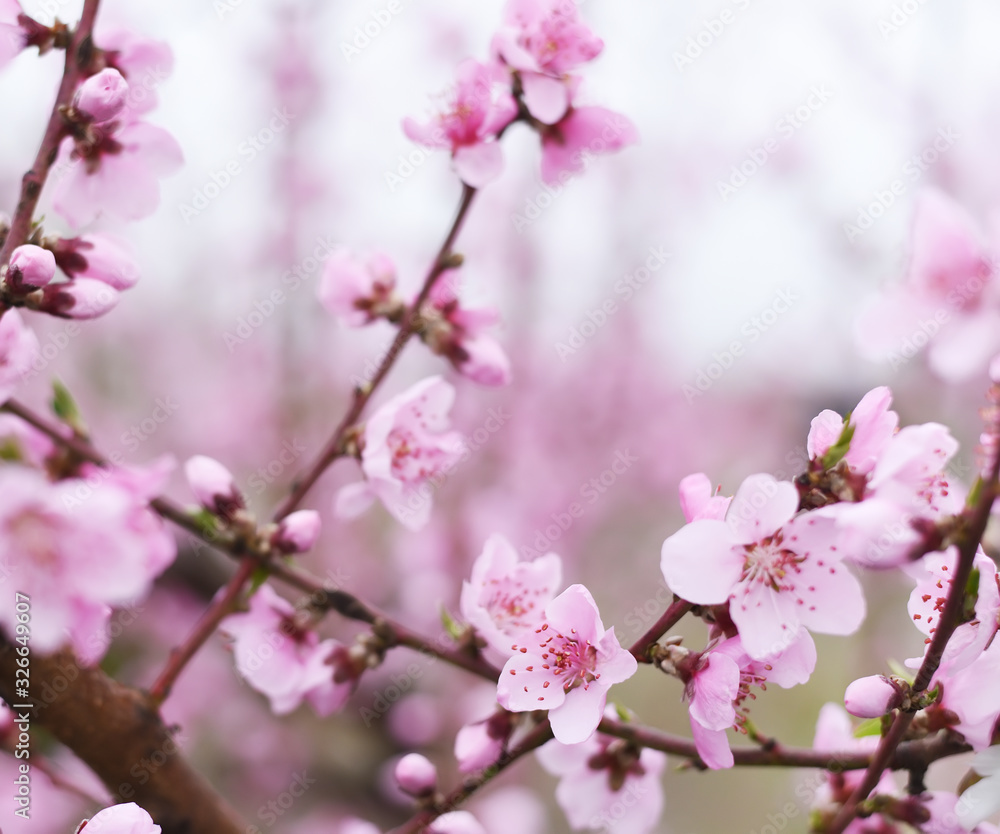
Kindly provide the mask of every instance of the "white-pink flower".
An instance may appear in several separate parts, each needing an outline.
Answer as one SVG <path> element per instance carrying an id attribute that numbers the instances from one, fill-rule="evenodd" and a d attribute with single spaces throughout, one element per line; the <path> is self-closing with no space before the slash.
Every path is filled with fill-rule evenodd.
<path id="1" fill-rule="evenodd" d="M 129 90 L 127 82 L 117 69 L 107 68 L 87 78 L 79 87 L 74 98 L 73 107 L 95 124 L 101 124 L 112 120 L 119 116 L 125 106 Z"/>
<path id="2" fill-rule="evenodd" d="M 1000 746 L 994 746 L 978 754 L 972 762 L 973 769 L 984 778 L 965 790 L 957 804 L 956 811 L 959 821 L 966 829 L 971 830 L 977 825 L 1000 811 Z"/>
<path id="3" fill-rule="evenodd" d="M 530 562 L 519 562 L 516 549 L 502 535 L 496 534 L 488 539 L 481 554 L 474 564 L 470 580 L 463 582 L 460 603 L 462 615 L 486 642 L 494 660 L 508 658 L 513 652 L 513 646 L 526 632 L 533 631 L 543 620 L 545 607 L 555 596 L 561 582 L 562 569 L 560 557 L 552 552 Z"/>
<path id="4" fill-rule="evenodd" d="M 349 518 L 361 514 L 377 497 L 398 521 L 413 530 L 422 528 L 429 520 L 432 502 L 428 480 L 446 475 L 457 463 L 465 448 L 460 433 L 449 430 L 448 414 L 455 397 L 454 388 L 440 377 L 434 376 L 423 380 L 387 402 L 374 413 L 365 426 L 362 438 L 361 466 L 367 480 L 343 488 L 338 495 L 335 508 L 337 516 Z"/>
<path id="5" fill-rule="evenodd" d="M 510 363 L 502 348 L 485 330 L 498 322 L 499 316 L 495 309 L 470 309 L 462 307 L 451 281 L 441 279 L 432 289 L 428 300 L 421 312 L 423 327 L 421 336 L 434 352 L 447 357 L 458 371 L 479 384 L 490 386 L 501 386 L 510 382 Z"/>
<path id="6" fill-rule="evenodd" d="M 848 423 L 853 430 L 848 449 L 842 459 L 854 474 L 865 476 L 871 473 L 898 427 L 898 415 L 890 409 L 892 394 L 889 388 L 883 386 L 873 389 L 866 394 L 851 413 Z M 821 460 L 843 434 L 845 419 L 832 410 L 825 410 L 812 420 L 807 442 L 807 451 L 811 460 Z"/>
<path id="7" fill-rule="evenodd" d="M 596 155 L 613 152 L 638 142 L 639 136 L 634 124 L 624 116 L 601 107 L 571 107 L 560 120 L 542 131 L 542 181 L 548 184 L 563 182 L 585 170 L 591 163 Z"/>
<path id="8" fill-rule="evenodd" d="M 983 750 L 990 746 L 1000 713 L 1000 702 L 995 695 L 1000 689 L 1000 640 L 996 640 L 972 662 L 958 669 L 943 665 L 935 676 L 933 685 L 942 684 L 943 694 L 940 705 L 947 717 L 949 711 L 960 719 L 953 726 L 975 750 Z"/>
<path id="9" fill-rule="evenodd" d="M 113 605 L 125 605 L 145 596 L 154 577 L 174 558 L 173 540 L 165 537 L 161 524 L 146 507 L 145 498 L 113 474 L 95 488 L 82 478 L 71 478 L 51 484 L 39 471 L 18 465 L 0 467 L 0 493 L 6 497 L 0 509 L 0 561 L 10 564 L 18 579 L 18 589 L 30 597 L 32 609 L 31 637 L 33 648 L 49 654 L 69 642 L 83 662 L 93 662 L 102 655 L 107 643 L 102 635 Z M 13 606 L 0 607 L 0 625 L 13 637 L 17 621 Z"/>
<path id="10" fill-rule="evenodd" d="M 134 803 L 126 803 L 105 808 L 93 817 L 81 823 L 77 829 L 76 834 L 83 832 L 87 834 L 160 834 L 161 827 L 155 824 L 152 818 L 145 810 Z"/>
<path id="11" fill-rule="evenodd" d="M 99 24 L 99 32 L 96 41 L 103 50 L 105 63 L 119 71 L 128 82 L 129 88 L 126 103 L 125 115 L 132 118 L 151 111 L 157 104 L 157 88 L 171 74 L 173 67 L 173 55 L 169 46 L 164 42 L 147 39 L 124 28 L 101 32 Z"/>
<path id="12" fill-rule="evenodd" d="M 684 477 L 679 484 L 679 495 L 681 508 L 687 522 L 704 518 L 723 519 L 733 497 L 722 496 L 713 486 L 707 475 L 703 473 L 697 473 Z"/>
<path id="13" fill-rule="evenodd" d="M 71 278 L 86 278 L 99 281 L 119 291 L 129 289 L 135 285 L 140 277 L 139 268 L 127 244 L 104 234 L 93 233 L 74 238 L 65 238 L 57 240 L 53 250 L 57 266 Z"/>
<path id="14" fill-rule="evenodd" d="M 404 119 L 403 130 L 411 140 L 432 148 L 446 148 L 451 151 L 454 169 L 465 184 L 478 189 L 499 177 L 503 167 L 502 151 L 495 137 L 517 116 L 517 106 L 511 93 L 509 73 L 500 65 L 485 65 L 469 59 L 458 66 L 456 87 L 441 112 L 427 123 L 420 124 L 410 118 Z"/>
<path id="15" fill-rule="evenodd" d="M 177 171 L 183 163 L 183 155 L 175 139 L 165 129 L 140 121 L 133 121 L 113 130 L 102 131 L 95 143 L 81 143 L 68 136 L 61 145 L 57 165 L 66 171 L 56 184 L 53 199 L 53 208 L 74 227 L 78 228 L 89 223 L 104 213 L 126 221 L 142 219 L 152 214 L 159 205 L 159 179 Z"/>
<path id="16" fill-rule="evenodd" d="M 498 685 L 497 695 L 500 705 L 514 712 L 547 710 L 555 738 L 566 744 L 580 743 L 592 735 L 600 722 L 610 687 L 631 677 L 637 669 L 636 659 L 620 645 L 612 628 L 605 631 L 597 606 L 588 590 L 583 585 L 572 585 L 546 605 L 544 622 L 523 637 L 502 670 Z"/>
<path id="17" fill-rule="evenodd" d="M 579 18 L 575 3 L 564 0 L 510 0 L 505 8 L 504 23 L 494 38 L 492 51 L 509 66 L 519 72 L 525 104 L 533 117 L 546 124 L 553 124 L 562 118 L 570 104 L 571 90 L 566 74 L 580 65 L 596 58 L 603 49 L 603 43 Z"/>
<path id="18" fill-rule="evenodd" d="M 19 16 L 24 13 L 19 2 L 15 0 L 0 0 L 0 70 L 22 51 L 26 44 L 26 35 L 19 21 Z"/>
<path id="19" fill-rule="evenodd" d="M 32 365 L 40 351 L 38 339 L 32 330 L 25 325 L 18 311 L 13 309 L 5 311 L 0 318 L 0 404 L 11 397 L 16 387 L 32 369 Z"/>
<path id="20" fill-rule="evenodd" d="M 396 267 L 388 256 L 376 253 L 363 261 L 346 251 L 337 251 L 330 255 L 325 264 L 318 288 L 318 299 L 329 312 L 341 318 L 349 327 L 363 326 L 402 307 L 401 302 L 395 294 L 396 280 Z"/>
<path id="21" fill-rule="evenodd" d="M 941 662 L 954 673 L 975 661 L 995 636 L 1000 625 L 1000 579 L 996 565 L 980 547 L 974 558 L 973 568 L 978 572 L 978 591 L 973 620 L 959 624 L 948 641 Z M 936 630 L 952 585 L 952 577 L 958 561 L 958 549 L 952 545 L 946 552 L 927 554 L 916 569 L 917 583 L 909 598 L 908 611 L 915 625 L 926 637 L 925 645 L 929 645 Z M 922 659 L 915 659 L 912 664 L 918 666 Z"/>
<path id="22" fill-rule="evenodd" d="M 273 712 L 279 715 L 290 713 L 306 699 L 320 716 L 327 716 L 343 706 L 354 688 L 354 680 L 335 681 L 334 656 L 341 645 L 331 638 L 321 642 L 316 633 L 297 622 L 295 608 L 265 584 L 251 597 L 249 611 L 228 616 L 219 627 L 234 638 L 233 650 L 237 671 L 255 689 L 269 698 Z"/>
<path id="23" fill-rule="evenodd" d="M 738 628 L 746 652 L 755 659 L 765 659 L 790 647 L 801 626 L 820 633 L 853 634 L 866 614 L 863 594 L 857 579 L 847 571 L 835 543 L 833 523 L 809 513 L 796 516 L 799 500 L 798 491 L 791 482 L 779 482 L 769 475 L 752 475 L 743 482 L 729 507 L 724 521 L 708 518 L 691 521 L 663 543 L 660 565 L 666 582 L 676 594 L 696 604 L 715 605 L 729 604 L 731 617 Z"/>
<path id="24" fill-rule="evenodd" d="M 620 739 L 595 733 L 591 738 L 578 744 L 568 745 L 552 740 L 536 752 L 537 759 L 548 772 L 561 778 L 554 794 L 574 830 L 593 829 L 613 831 L 617 834 L 646 834 L 654 829 L 662 814 L 663 794 L 660 777 L 667 761 L 665 753 L 647 748 L 639 749 Z"/>
<path id="25" fill-rule="evenodd" d="M 918 196 L 912 235 L 912 251 L 907 274 L 902 284 L 888 288 L 859 318 L 857 329 L 862 348 L 874 358 L 887 359 L 896 369 L 927 345 L 929 366 L 941 377 L 957 381 L 985 371 L 990 359 L 1000 348 L 1000 293 L 989 251 L 978 226 L 965 209 L 939 190 L 926 189 Z"/>

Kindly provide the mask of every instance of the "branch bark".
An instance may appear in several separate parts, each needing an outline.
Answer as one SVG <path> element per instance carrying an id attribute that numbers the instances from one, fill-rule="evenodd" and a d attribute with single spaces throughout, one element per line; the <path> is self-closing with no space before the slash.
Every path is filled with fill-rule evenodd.
<path id="1" fill-rule="evenodd" d="M 122 802 L 135 802 L 146 810 L 166 834 L 244 834 L 246 828 L 235 813 L 204 778 L 194 771 L 182 756 L 169 728 L 165 726 L 144 694 L 115 682 L 97 667 L 82 667 L 69 649 L 46 656 L 32 654 L 30 663 L 32 700 L 31 723 L 46 727 L 59 741 L 70 749 L 100 777 L 113 796 Z M 0 638 L 0 696 L 10 705 L 24 702 L 15 696 L 16 655 L 11 644 Z"/>

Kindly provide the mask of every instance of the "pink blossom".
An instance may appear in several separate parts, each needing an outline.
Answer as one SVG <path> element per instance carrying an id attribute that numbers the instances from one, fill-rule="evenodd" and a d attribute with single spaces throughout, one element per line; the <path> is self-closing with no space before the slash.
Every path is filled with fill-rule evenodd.
<path id="1" fill-rule="evenodd" d="M 902 704 L 902 692 L 897 684 L 882 675 L 874 675 L 855 680 L 846 689 L 844 699 L 845 707 L 850 714 L 863 718 L 878 718 Z"/>
<path id="2" fill-rule="evenodd" d="M 806 683 L 817 663 L 815 645 L 808 631 L 802 627 L 787 650 L 763 660 L 755 660 L 746 653 L 739 636 L 727 639 L 698 655 L 690 656 L 694 662 L 681 662 L 677 668 L 685 682 L 685 695 L 690 703 L 689 715 L 693 736 L 700 758 L 711 769 L 730 768 L 734 761 L 726 735 L 727 729 L 745 724 L 749 707 L 747 702 L 757 697 L 750 692 L 752 686 L 765 689 L 768 680 L 784 688 Z"/>
<path id="3" fill-rule="evenodd" d="M 956 670 L 944 665 L 938 670 L 933 683 L 943 685 L 943 694 L 940 706 L 946 718 L 951 713 L 958 717 L 958 723 L 950 722 L 955 730 L 963 735 L 968 743 L 976 750 L 983 750 L 990 746 L 1000 712 L 1000 704 L 995 693 L 1000 690 L 1000 639 L 995 641 L 972 662 Z"/>
<path id="4" fill-rule="evenodd" d="M 745 479 L 728 509 L 725 520 L 703 519 L 692 521 L 664 542 L 660 563 L 665 580 L 674 592 L 693 603 L 711 605 L 730 604 L 730 613 L 750 657 L 761 660 L 790 647 L 801 625 L 819 633 L 850 634 L 856 630 L 865 616 L 864 596 L 856 579 L 841 565 L 842 555 L 831 542 L 832 523 L 808 513 L 796 517 L 799 498 L 794 484 L 777 481 L 769 475 L 756 475 Z"/>
<path id="5" fill-rule="evenodd" d="M 26 35 L 19 22 L 19 16 L 24 13 L 18 1 L 14 0 L 0 0 L 0 70 L 22 51 L 26 45 Z"/>
<path id="6" fill-rule="evenodd" d="M 74 227 L 78 228 L 91 222 L 103 213 L 125 220 L 138 220 L 153 214 L 159 203 L 159 178 L 172 174 L 182 166 L 183 156 L 179 146 L 172 136 L 161 128 L 139 121 L 134 121 L 109 132 L 101 132 L 93 143 L 81 143 L 68 136 L 62 143 L 57 164 L 66 171 L 56 184 L 53 200 L 53 208 Z"/>
<path id="7" fill-rule="evenodd" d="M 486 830 L 470 812 L 464 811 L 451 811 L 440 816 L 425 829 L 430 834 L 487 834 Z"/>
<path id="8" fill-rule="evenodd" d="M 561 778 L 556 789 L 556 799 L 574 830 L 593 829 L 612 830 L 621 834 L 646 834 L 655 828 L 662 813 L 663 795 L 660 777 L 667 761 L 666 754 L 647 748 L 640 749 L 620 739 L 596 733 L 581 743 L 567 745 L 553 740 L 536 752 L 537 759 L 548 772 Z"/>
<path id="9" fill-rule="evenodd" d="M 86 278 L 100 281 L 116 290 L 128 290 L 139 281 L 139 269 L 127 244 L 104 234 L 93 233 L 74 238 L 56 240 L 53 249 L 56 263 L 62 271 L 72 278 Z"/>
<path id="10" fill-rule="evenodd" d="M 367 481 L 343 488 L 337 497 L 335 511 L 338 516 L 349 518 L 361 514 L 377 497 L 398 521 L 410 529 L 417 530 L 426 525 L 431 511 L 430 492 L 426 485 L 428 479 L 444 476 L 458 461 L 465 449 L 459 432 L 448 431 L 448 414 L 455 396 L 454 388 L 438 376 L 425 379 L 388 401 L 371 416 L 364 429 L 361 462 Z"/>
<path id="11" fill-rule="evenodd" d="M 456 735 L 454 750 L 459 769 L 463 773 L 468 773 L 482 769 L 496 763 L 505 747 L 514 729 L 511 713 L 501 709 L 496 712 L 488 719 L 463 726 Z"/>
<path id="12" fill-rule="evenodd" d="M 166 43 L 145 38 L 125 29 L 116 29 L 109 31 L 100 31 L 96 40 L 104 52 L 104 59 L 107 64 L 121 73 L 127 81 L 129 86 L 126 104 L 126 114 L 131 117 L 141 115 L 153 109 L 157 103 L 157 87 L 171 74 L 173 67 L 173 53 Z"/>
<path id="13" fill-rule="evenodd" d="M 632 122 L 622 115 L 601 107 L 571 107 L 558 122 L 542 131 L 542 180 L 547 184 L 553 184 L 585 171 L 595 155 L 617 151 L 638 141 L 638 132 Z"/>
<path id="14" fill-rule="evenodd" d="M 79 278 L 68 281 L 49 285 L 44 288 L 39 310 L 61 318 L 88 320 L 103 316 L 117 305 L 119 298 L 118 291 L 104 282 L 89 278 Z"/>
<path id="15" fill-rule="evenodd" d="M 821 460 L 840 438 L 846 421 L 853 429 L 848 450 L 842 459 L 858 475 L 869 475 L 898 427 L 898 415 L 889 409 L 892 398 L 891 390 L 884 386 L 868 391 L 852 412 L 848 422 L 835 412 L 826 409 L 813 419 L 807 442 L 807 451 L 811 460 Z"/>
<path id="16" fill-rule="evenodd" d="M 1000 811 L 1000 746 L 995 746 L 977 754 L 972 763 L 973 769 L 984 778 L 964 791 L 957 805 L 956 811 L 959 821 L 966 829 L 970 830 Z"/>
<path id="17" fill-rule="evenodd" d="M 297 622 L 295 609 L 265 584 L 251 597 L 249 612 L 228 616 L 219 627 L 234 638 L 233 648 L 237 671 L 252 687 L 269 698 L 272 710 L 278 715 L 290 713 L 306 699 L 319 714 L 324 717 L 343 707 L 354 687 L 354 680 L 339 682 L 335 680 L 333 661 L 340 644 L 330 638 L 321 642 L 314 631 L 304 628 Z"/>
<path id="18" fill-rule="evenodd" d="M 84 831 L 88 834 L 160 834 L 161 827 L 155 824 L 150 815 L 135 803 L 118 804 L 104 809 L 90 819 L 82 823 L 77 829 L 77 834 Z"/>
<path id="19" fill-rule="evenodd" d="M 121 73 L 114 69 L 107 68 L 84 80 L 74 96 L 74 108 L 96 124 L 101 124 L 117 118 L 125 106 L 129 88 Z"/>
<path id="20" fill-rule="evenodd" d="M 69 642 L 84 662 L 93 662 L 102 654 L 106 644 L 98 633 L 108 621 L 111 605 L 124 605 L 145 596 L 154 577 L 173 558 L 172 539 L 165 541 L 162 525 L 146 508 L 144 499 L 113 476 L 96 488 L 75 477 L 50 484 L 39 471 L 14 464 L 0 468 L 0 494 L 7 496 L 0 510 L 0 561 L 9 562 L 18 576 L 18 590 L 30 597 L 32 608 L 32 645 L 40 652 L 50 653 Z M 0 608 L 0 625 L 13 636 L 16 622 L 13 606 Z"/>
<path id="21" fill-rule="evenodd" d="M 958 381 L 982 372 L 1000 347 L 1000 313 L 997 282 L 989 253 L 977 224 L 961 206 L 939 191 L 927 189 L 918 196 L 912 235 L 912 252 L 906 277 L 902 284 L 889 288 L 858 320 L 858 334 L 862 347 L 874 357 L 889 359 L 895 367 L 929 340 L 928 356 L 930 367 L 942 378 Z"/>
<path id="22" fill-rule="evenodd" d="M 552 552 L 530 562 L 519 562 L 516 550 L 503 536 L 496 534 L 488 539 L 481 554 L 474 564 L 470 581 L 463 582 L 461 597 L 461 611 L 463 616 L 486 642 L 493 654 L 492 660 L 509 658 L 513 651 L 512 644 L 539 625 L 543 621 L 545 607 L 554 597 L 561 582 L 562 567 L 560 558 Z"/>
<path id="23" fill-rule="evenodd" d="M 500 705 L 514 712 L 547 709 L 555 738 L 566 744 L 578 743 L 590 737 L 600 722 L 610 687 L 631 677 L 637 669 L 636 659 L 619 644 L 613 629 L 605 630 L 596 605 L 590 593 L 584 586 L 577 584 L 570 587 L 546 605 L 544 622 L 532 631 L 525 635 L 501 672 L 497 694 Z"/>
<path id="24" fill-rule="evenodd" d="M 996 565 L 980 547 L 974 558 L 973 568 L 978 572 L 978 593 L 975 605 L 975 617 L 971 621 L 960 624 L 953 633 L 945 649 L 942 661 L 952 671 L 957 671 L 973 662 L 993 639 L 1000 625 L 1000 580 Z M 958 549 L 952 545 L 946 552 L 928 554 L 920 563 L 917 584 L 909 598 L 908 611 L 915 625 L 927 638 L 925 642 L 929 646 L 952 585 L 952 576 L 958 561 Z M 920 658 L 914 663 L 919 666 Z"/>
<path id="25" fill-rule="evenodd" d="M 394 770 L 394 775 L 397 783 L 403 792 L 415 797 L 431 794 L 435 791 L 437 784 L 437 772 L 435 767 L 425 756 L 415 753 L 410 753 L 402 757 L 397 763 Z"/>
<path id="26" fill-rule="evenodd" d="M 501 66 L 481 64 L 471 59 L 463 62 L 457 70 L 457 83 L 453 94 L 441 113 L 425 124 L 420 124 L 408 117 L 403 124 L 404 131 L 411 140 L 432 148 L 446 148 L 451 151 L 454 169 L 464 183 L 474 188 L 481 188 L 498 177 L 503 169 L 503 158 L 496 136 L 517 116 L 517 106 L 511 93 L 509 78 Z"/>
<path id="27" fill-rule="evenodd" d="M 202 506 L 210 512 L 225 518 L 231 517 L 236 511 L 245 507 L 244 498 L 236 486 L 232 475 L 221 463 L 207 456 L 197 455 L 187 461 L 184 468 L 188 484 Z"/>
<path id="28" fill-rule="evenodd" d="M 519 73 L 525 105 L 534 118 L 545 124 L 553 124 L 561 119 L 570 105 L 575 85 L 568 76 L 568 72 L 598 56 L 604 45 L 579 18 L 575 4 L 564 0 L 510 0 L 505 10 L 505 23 L 494 38 L 492 48 L 497 57 Z"/>
<path id="29" fill-rule="evenodd" d="M 686 521 L 690 522 L 700 518 L 723 519 L 733 498 L 720 495 L 713 487 L 710 480 L 704 473 L 696 473 L 683 478 L 679 485 L 680 505 Z"/>
<path id="30" fill-rule="evenodd" d="M 499 317 L 494 309 L 462 309 L 452 281 L 442 280 L 435 284 L 431 291 L 428 301 L 421 310 L 422 328 L 421 336 L 434 352 L 446 356 L 458 371 L 474 381 L 487 386 L 503 386 L 510 382 L 510 363 L 501 346 L 484 331 L 495 324 Z"/>
<path id="31" fill-rule="evenodd" d="M 341 318 L 348 326 L 355 327 L 366 325 L 379 318 L 401 311 L 401 302 L 395 293 L 396 281 L 396 268 L 390 257 L 380 254 L 374 254 L 365 261 L 361 261 L 345 250 L 333 253 L 326 261 L 318 288 L 318 299 L 329 312 Z"/>
<path id="32" fill-rule="evenodd" d="M 278 527 L 271 539 L 272 546 L 282 553 L 302 553 L 311 549 L 315 544 L 321 530 L 321 522 L 319 514 L 313 510 L 299 510 L 288 515 L 279 522 Z"/>
<path id="33" fill-rule="evenodd" d="M 13 251 L 4 281 L 11 290 L 16 293 L 27 292 L 47 285 L 54 277 L 56 264 L 53 254 L 46 249 L 31 244 L 19 246 Z"/>
<path id="34" fill-rule="evenodd" d="M 33 331 L 25 325 L 18 311 L 12 309 L 4 312 L 0 318 L 0 402 L 4 402 L 12 396 L 17 385 L 32 370 L 32 364 L 40 352 L 39 342 Z"/>

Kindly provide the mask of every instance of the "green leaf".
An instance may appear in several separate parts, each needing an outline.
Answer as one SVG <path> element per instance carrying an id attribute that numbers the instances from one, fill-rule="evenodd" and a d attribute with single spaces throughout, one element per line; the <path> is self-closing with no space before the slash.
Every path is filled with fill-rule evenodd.
<path id="1" fill-rule="evenodd" d="M 264 566 L 258 566 L 254 571 L 252 575 L 249 589 L 249 593 L 251 596 L 266 582 L 270 575 L 269 570 Z"/>
<path id="2" fill-rule="evenodd" d="M 843 428 L 838 439 L 827 451 L 822 458 L 821 463 L 824 469 L 828 470 L 834 467 L 842 460 L 849 450 L 851 440 L 855 431 L 855 427 L 849 422 L 850 418 L 850 414 L 845 418 Z"/>
<path id="3" fill-rule="evenodd" d="M 969 576 L 966 586 L 963 601 L 962 622 L 969 622 L 975 619 L 975 609 L 978 599 L 978 595 L 980 583 L 980 572 L 978 568 L 973 568 Z"/>
<path id="4" fill-rule="evenodd" d="M 968 494 L 966 501 L 966 507 L 972 508 L 978 504 L 984 485 L 982 477 L 980 476 L 975 481 Z"/>
<path id="5" fill-rule="evenodd" d="M 455 620 L 443 605 L 441 608 L 441 622 L 446 631 L 452 639 L 457 641 L 461 639 L 467 631 L 466 626 Z"/>
<path id="6" fill-rule="evenodd" d="M 882 729 L 882 717 L 877 717 L 862 722 L 854 731 L 853 735 L 857 738 L 861 738 L 869 736 L 876 736 L 881 735 Z"/>
<path id="7" fill-rule="evenodd" d="M 53 412 L 59 420 L 70 427 L 77 435 L 86 436 L 87 429 L 77 404 L 66 386 L 57 379 L 53 379 L 53 398 L 50 404 Z"/>
<path id="8" fill-rule="evenodd" d="M 24 459 L 23 452 L 19 443 L 12 437 L 5 437 L 0 443 L 0 460 L 11 462 L 22 462 Z"/>
<path id="9" fill-rule="evenodd" d="M 901 663 L 894 659 L 890 658 L 888 661 L 888 665 L 893 674 L 894 675 L 904 680 L 908 683 L 912 685 L 915 679 L 915 671 L 904 666 Z"/>

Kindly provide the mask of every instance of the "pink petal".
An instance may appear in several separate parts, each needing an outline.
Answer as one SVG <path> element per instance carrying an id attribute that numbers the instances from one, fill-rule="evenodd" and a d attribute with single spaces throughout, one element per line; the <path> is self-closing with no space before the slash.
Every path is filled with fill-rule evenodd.
<path id="1" fill-rule="evenodd" d="M 334 513 L 337 517 L 345 519 L 355 518 L 367 510 L 373 503 L 375 499 L 375 494 L 368 481 L 362 481 L 344 486 L 338 493 L 335 500 Z"/>
<path id="2" fill-rule="evenodd" d="M 498 142 L 493 141 L 463 146 L 456 149 L 453 156 L 454 169 L 463 182 L 474 188 L 481 188 L 499 177 L 503 169 L 503 156 Z"/>
<path id="3" fill-rule="evenodd" d="M 820 458 L 835 444 L 843 429 L 843 417 L 832 410 L 824 410 L 811 421 L 811 426 L 807 441 L 807 452 L 810 459 Z"/>
<path id="4" fill-rule="evenodd" d="M 699 756 L 709 769 L 728 769 L 734 765 L 734 758 L 730 748 L 725 730 L 710 730 L 705 728 L 697 722 L 692 719 L 691 724 L 693 738 Z"/>
<path id="5" fill-rule="evenodd" d="M 588 589 L 580 584 L 573 584 L 547 604 L 545 611 L 546 618 L 553 627 L 567 635 L 575 630 L 577 641 L 595 643 L 605 636 L 605 630 L 596 604 Z"/>
<path id="6" fill-rule="evenodd" d="M 707 729 L 723 730 L 733 725 L 735 718 L 735 711 L 732 703 L 738 693 L 740 678 L 740 668 L 731 658 L 719 653 L 710 653 L 707 657 L 707 665 L 697 672 L 693 680 L 694 692 L 689 709 L 692 720 L 697 722 Z"/>
<path id="7" fill-rule="evenodd" d="M 794 601 L 788 593 L 779 593 L 759 582 L 750 582 L 744 593 L 738 593 L 730 606 L 730 614 L 739 631 L 743 646 L 753 659 L 763 659 L 783 651 L 792 643 L 799 629 L 799 625 Z"/>
<path id="8" fill-rule="evenodd" d="M 512 711 L 525 711 L 543 709 L 554 710 L 564 703 L 566 696 L 563 687 L 551 671 L 542 669 L 542 661 L 535 655 L 517 652 L 507 661 L 498 680 L 497 699 L 501 706 Z"/>
<path id="9" fill-rule="evenodd" d="M 556 124 L 565 114 L 569 105 L 569 92 L 565 83 L 560 79 L 534 72 L 522 72 L 521 77 L 524 93 L 524 100 L 527 107 L 532 116 L 545 124 Z"/>
<path id="10" fill-rule="evenodd" d="M 695 521 L 681 528 L 664 542 L 661 552 L 661 569 L 666 582 L 674 592 L 685 599 L 698 604 L 720 604 L 726 601 L 743 570 L 744 558 L 735 547 L 729 525 L 722 521 L 708 519 Z"/>
<path id="11" fill-rule="evenodd" d="M 555 739 L 564 744 L 577 744 L 585 741 L 593 735 L 601 719 L 606 702 L 607 689 L 595 683 L 585 686 L 579 686 L 566 693 L 564 703 L 557 708 L 550 710 L 549 717 Z"/>
<path id="12" fill-rule="evenodd" d="M 733 499 L 725 517 L 739 544 L 750 544 L 771 536 L 790 520 L 798 509 L 799 499 L 798 489 L 790 482 L 779 481 L 767 474 L 751 475 L 744 480 Z"/>

